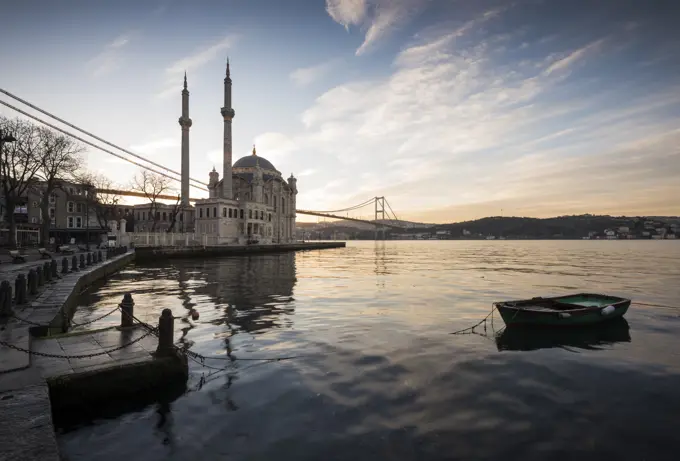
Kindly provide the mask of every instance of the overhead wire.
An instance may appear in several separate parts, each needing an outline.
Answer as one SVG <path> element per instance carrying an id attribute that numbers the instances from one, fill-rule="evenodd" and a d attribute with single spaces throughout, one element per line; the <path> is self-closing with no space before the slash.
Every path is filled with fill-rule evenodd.
<path id="1" fill-rule="evenodd" d="M 153 172 L 169 179 L 180 182 L 181 179 L 174 177 L 163 172 L 142 164 L 90 142 L 78 136 L 41 119 L 18 108 L 4 101 L 0 100 L 0 104 L 4 105 L 16 111 L 45 125 L 82 142 L 90 146 L 140 167 Z M 190 186 L 204 191 L 205 188 L 190 183 Z"/>
<path id="2" fill-rule="evenodd" d="M 112 147 L 141 160 L 162 169 L 175 174 L 181 176 L 180 172 L 173 170 L 162 165 L 147 159 L 126 149 L 116 145 L 97 136 L 71 123 L 66 121 L 47 111 L 42 109 L 19 97 L 1 88 L 0 87 L 0 92 L 24 104 L 29 107 L 46 115 L 72 128 Z M 201 185 L 201 189 L 205 188 L 206 184 L 194 178 L 189 178 L 189 179 Z M 124 159 L 136 165 L 139 165 L 123 157 L 118 157 Z M 11 105 L 2 102 L 4 105 L 13 108 Z M 50 125 L 45 122 L 41 121 L 41 122 L 56 129 L 58 129 Z M 111 152 L 101 149 L 105 152 L 111 154 Z M 69 134 L 75 138 L 81 140 L 73 135 Z M 22 111 L 23 115 L 29 115 L 23 112 Z M 15 107 L 14 110 L 19 111 Z"/>

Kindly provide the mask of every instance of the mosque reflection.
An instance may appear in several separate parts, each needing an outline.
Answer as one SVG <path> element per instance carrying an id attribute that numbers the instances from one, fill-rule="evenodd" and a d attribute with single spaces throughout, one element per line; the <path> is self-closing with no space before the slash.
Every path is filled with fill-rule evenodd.
<path id="1" fill-rule="evenodd" d="M 223 258 L 205 261 L 201 264 L 183 263 L 178 264 L 178 275 L 182 305 L 188 310 L 192 309 L 200 298 L 207 297 L 216 308 L 224 310 L 224 315 L 211 323 L 225 324 L 233 331 L 237 329 L 252 333 L 290 325 L 293 320 L 287 317 L 294 312 L 293 302 L 293 292 L 296 280 L 295 253 L 276 254 Z M 204 304 L 204 299 L 199 302 Z"/>
<path id="2" fill-rule="evenodd" d="M 597 350 L 620 342 L 631 342 L 630 330 L 627 322 L 623 317 L 598 325 L 579 327 L 548 328 L 542 327 L 514 327 L 505 329 L 495 337 L 496 344 L 499 351 L 507 350 L 512 351 L 527 351 L 551 348 L 561 348 L 567 350 L 579 349 L 584 350 Z"/>

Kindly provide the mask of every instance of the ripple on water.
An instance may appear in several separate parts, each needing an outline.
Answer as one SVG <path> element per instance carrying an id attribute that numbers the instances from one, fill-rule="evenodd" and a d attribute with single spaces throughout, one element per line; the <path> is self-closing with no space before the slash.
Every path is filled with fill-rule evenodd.
<path id="1" fill-rule="evenodd" d="M 346 249 L 201 261 L 174 261 L 166 266 L 132 266 L 84 294 L 75 321 L 80 323 L 116 306 L 125 291 L 134 293 L 136 316 L 154 322 L 164 307 L 184 316 L 192 306 L 200 312 L 200 320 L 193 324 L 177 321 L 177 338 L 197 352 L 222 359 L 299 356 L 292 360 L 273 362 L 214 360 L 209 364 L 227 369 L 217 373 L 191 363 L 189 389 L 183 396 L 74 428 L 63 427 L 58 440 L 68 460 L 179 460 L 213 458 L 238 459 L 364 459 L 368 460 L 491 459 L 675 459 L 675 415 L 680 414 L 680 354 L 675 346 L 680 327 L 679 245 L 675 242 L 524 242 L 441 242 L 351 242 Z M 474 334 L 450 335 L 486 316 L 493 301 L 566 293 L 576 291 L 604 291 L 656 306 L 633 304 L 625 322 L 576 334 L 533 334 L 506 330 L 493 333 L 490 322 Z M 87 327 L 97 328 L 119 320 L 110 317 Z M 496 316 L 494 327 L 503 327 Z"/>

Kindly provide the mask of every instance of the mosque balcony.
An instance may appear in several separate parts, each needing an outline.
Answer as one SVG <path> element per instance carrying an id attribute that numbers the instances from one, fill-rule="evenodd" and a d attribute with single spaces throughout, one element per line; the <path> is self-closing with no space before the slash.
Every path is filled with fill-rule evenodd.
<path id="1" fill-rule="evenodd" d="M 235 112 L 233 108 L 228 108 L 224 107 L 222 108 L 221 109 L 221 113 L 224 118 L 234 118 L 235 114 Z"/>
<path id="2" fill-rule="evenodd" d="M 188 117 L 180 117 L 178 121 L 180 125 L 180 126 L 188 128 L 192 126 L 192 120 Z"/>

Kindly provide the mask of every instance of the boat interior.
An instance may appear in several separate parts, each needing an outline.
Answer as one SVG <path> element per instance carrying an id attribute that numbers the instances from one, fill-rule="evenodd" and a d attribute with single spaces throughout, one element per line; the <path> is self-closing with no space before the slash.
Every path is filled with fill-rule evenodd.
<path id="1" fill-rule="evenodd" d="M 560 311 L 587 308 L 592 308 L 603 307 L 623 301 L 625 299 L 616 297 L 600 295 L 582 294 L 559 297 L 547 298 L 538 297 L 526 300 L 504 302 L 499 304 L 509 307 L 517 307 L 525 309 L 544 311 Z"/>

